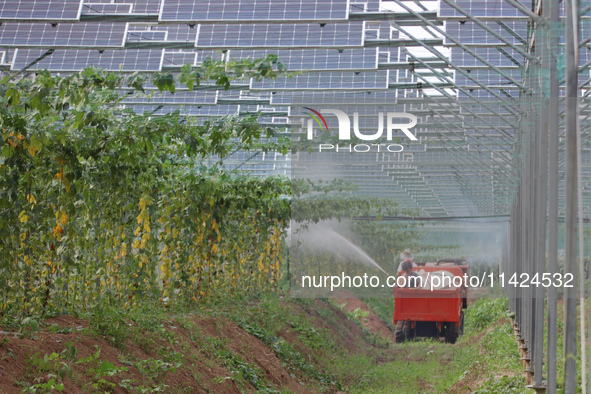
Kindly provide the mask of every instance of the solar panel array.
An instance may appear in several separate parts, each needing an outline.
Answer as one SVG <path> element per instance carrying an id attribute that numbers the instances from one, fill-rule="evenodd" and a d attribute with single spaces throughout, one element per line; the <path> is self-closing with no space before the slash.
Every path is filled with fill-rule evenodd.
<path id="1" fill-rule="evenodd" d="M 124 48 L 127 30 L 126 24 L 113 23 L 59 24 L 55 27 L 49 24 L 29 23 L 3 23 L 0 27 L 0 47 L 37 48 L 95 48 L 99 49 L 108 48 Z"/>
<path id="2" fill-rule="evenodd" d="M 84 3 L 82 11 L 85 14 L 128 14 L 132 13 L 133 8 L 133 4 L 127 3 L 120 4 L 114 3 L 100 3 Z"/>
<path id="3" fill-rule="evenodd" d="M 488 0 L 484 1 L 480 0 L 456 0 L 451 2 L 458 7 L 468 12 L 471 16 L 478 17 L 501 18 L 499 17 L 510 18 L 520 18 L 526 20 L 526 16 L 516 8 L 503 0 Z M 441 1 L 438 15 L 443 18 L 454 17 L 464 17 L 464 14 L 454 7 L 445 1 Z M 525 0 L 519 2 L 528 9 L 532 9 L 532 0 Z"/>
<path id="4" fill-rule="evenodd" d="M 531 84 L 523 82 L 531 66 L 529 52 L 533 34 L 528 14 L 504 0 L 453 0 L 397 2 L 374 0 L 76 0 L 4 0 L 0 6 L 0 72 L 47 69 L 54 72 L 74 72 L 92 66 L 111 70 L 178 73 L 183 65 L 199 66 L 208 58 L 227 61 L 276 55 L 289 72 L 274 79 L 246 79 L 233 81 L 231 91 L 207 81 L 192 92 L 178 88 L 175 94 L 159 92 L 151 85 L 143 95 L 122 91 L 124 108 L 159 116 L 177 110 L 184 116 L 196 118 L 201 122 L 216 116 L 262 112 L 259 123 L 274 126 L 296 139 L 305 137 L 310 117 L 304 108 L 341 110 L 352 118 L 356 111 L 359 131 L 365 134 L 375 133 L 379 126 L 378 113 L 399 112 L 415 113 L 419 122 L 412 130 L 418 141 L 408 141 L 398 133 L 404 144 L 404 152 L 376 152 L 354 157 L 336 152 L 329 155 L 339 170 L 325 169 L 318 176 L 337 174 L 360 185 L 358 192 L 383 197 L 406 196 L 400 204 L 421 210 L 422 215 L 443 216 L 505 213 L 516 189 L 512 158 L 520 153 L 514 132 L 524 120 L 520 99 L 533 93 Z M 237 152 L 224 162 L 227 166 L 260 175 L 288 174 L 301 157 L 271 153 L 253 155 Z M 591 24 L 585 20 L 581 26 L 582 40 L 591 34 Z M 584 47 L 580 54 L 580 65 L 591 61 L 591 53 Z M 336 116 L 326 115 L 329 130 L 339 128 Z M 580 83 L 589 83 L 589 68 L 580 73 Z M 532 9 L 532 0 L 520 1 L 525 9 Z M 312 122 L 314 134 L 322 131 L 317 123 Z M 471 191 L 470 183 L 478 185 L 478 194 Z"/>
<path id="5" fill-rule="evenodd" d="M 0 19 L 7 21 L 10 20 L 18 21 L 37 20 L 61 22 L 70 21 L 75 21 L 79 20 L 81 12 L 83 0 L 38 0 L 32 1 L 10 0 L 4 0 L 0 5 Z"/>
<path id="6" fill-rule="evenodd" d="M 348 24 L 332 24 L 324 26 L 317 24 L 222 24 L 200 25 L 195 45 L 198 48 L 224 49 L 257 48 L 273 48 L 277 49 L 286 48 L 348 48 L 363 47 L 364 33 L 364 22 L 353 22 Z"/>
<path id="7" fill-rule="evenodd" d="M 228 56 L 228 60 L 238 60 L 244 58 L 256 59 L 268 56 L 270 54 L 276 54 L 288 70 L 299 71 L 311 70 L 322 71 L 353 70 L 377 70 L 378 64 L 378 48 L 364 48 L 360 49 L 346 49 L 341 51 L 321 49 L 299 50 L 230 50 Z"/>
<path id="8" fill-rule="evenodd" d="M 187 0 L 165 0 L 162 5 L 160 16 L 160 21 L 207 22 L 227 22 L 231 21 L 250 22 L 264 20 L 282 22 L 306 20 L 330 21 L 337 20 L 348 20 L 348 1 L 320 0 L 302 0 L 298 1 L 286 0 L 249 0 L 245 1 L 237 0 L 228 0 L 224 1 L 212 0 L 195 1 Z"/>
<path id="9" fill-rule="evenodd" d="M 162 69 L 163 54 L 163 50 L 129 50 L 124 51 L 106 50 L 101 54 L 97 51 L 79 50 L 58 50 L 30 67 L 36 70 L 48 69 L 61 72 L 70 71 L 75 72 L 91 66 L 105 69 L 111 71 L 116 71 L 120 70 L 128 72 L 139 71 L 158 71 Z M 15 54 L 12 69 L 19 70 L 28 65 L 43 54 L 45 50 L 40 50 L 18 49 Z"/>

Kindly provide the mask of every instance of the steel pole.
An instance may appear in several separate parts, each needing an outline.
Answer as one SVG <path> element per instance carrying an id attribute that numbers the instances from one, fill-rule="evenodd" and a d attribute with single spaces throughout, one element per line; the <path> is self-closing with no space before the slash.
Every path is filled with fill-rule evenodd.
<path id="1" fill-rule="evenodd" d="M 548 100 L 547 121 L 548 143 L 548 271 L 552 277 L 558 270 L 558 200 L 559 196 L 558 165 L 559 119 L 558 85 L 557 68 L 557 58 L 559 54 L 559 0 L 543 0 L 543 16 L 545 20 L 549 20 L 548 37 L 547 43 L 548 47 Z M 557 382 L 557 287 L 549 286 L 548 293 L 547 354 L 547 394 L 555 394 Z"/>
<path id="2" fill-rule="evenodd" d="M 566 21 L 565 25 L 566 47 L 566 111 L 565 115 L 566 121 L 565 139 L 566 145 L 565 172 L 565 273 L 577 276 L 576 243 L 577 188 L 577 131 L 578 59 L 578 4 L 576 0 L 565 0 L 565 7 Z M 564 393 L 576 393 L 577 317 L 577 285 L 571 288 L 565 288 L 565 303 L 564 356 L 565 360 L 564 377 Z"/>

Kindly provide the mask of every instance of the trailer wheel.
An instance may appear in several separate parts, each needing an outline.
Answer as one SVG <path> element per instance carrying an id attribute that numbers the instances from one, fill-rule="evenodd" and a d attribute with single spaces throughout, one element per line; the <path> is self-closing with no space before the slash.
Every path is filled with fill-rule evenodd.
<path id="1" fill-rule="evenodd" d="M 410 322 L 404 321 L 400 321 L 397 323 L 397 327 L 395 333 L 395 342 L 397 343 L 401 343 L 403 342 L 412 340 L 414 337 Z"/>
<path id="2" fill-rule="evenodd" d="M 445 338 L 445 342 L 447 343 L 454 344 L 457 340 L 459 335 L 460 327 L 460 326 L 452 322 L 448 322 L 446 326 Z"/>

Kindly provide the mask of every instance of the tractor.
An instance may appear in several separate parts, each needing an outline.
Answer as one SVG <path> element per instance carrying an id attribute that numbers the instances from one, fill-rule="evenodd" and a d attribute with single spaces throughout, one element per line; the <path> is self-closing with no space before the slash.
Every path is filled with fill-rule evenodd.
<path id="1" fill-rule="evenodd" d="M 453 282 L 452 277 L 462 277 L 461 285 L 435 289 L 419 287 L 413 288 L 394 287 L 395 307 L 393 321 L 397 328 L 395 334 L 396 342 L 403 342 L 418 337 L 445 338 L 445 342 L 453 344 L 457 341 L 459 335 L 463 334 L 464 316 L 463 309 L 468 307 L 468 288 L 464 277 L 468 275 L 468 267 L 464 259 L 452 258 L 440 260 L 436 263 L 419 264 L 413 270 L 418 271 L 424 270 L 427 275 L 447 275 L 449 280 Z M 460 283 L 459 278 L 455 278 L 455 285 Z M 447 273 L 435 274 L 439 271 L 446 271 Z"/>

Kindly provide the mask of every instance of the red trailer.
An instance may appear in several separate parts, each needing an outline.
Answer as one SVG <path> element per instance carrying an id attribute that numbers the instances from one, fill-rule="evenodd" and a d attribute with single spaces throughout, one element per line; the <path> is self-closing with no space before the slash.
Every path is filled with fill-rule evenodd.
<path id="1" fill-rule="evenodd" d="M 461 277 L 462 281 L 461 285 L 441 289 L 403 288 L 398 287 L 394 288 L 395 306 L 393 321 L 396 326 L 396 342 L 402 342 L 406 340 L 411 340 L 416 337 L 430 337 L 434 338 L 445 337 L 445 341 L 453 344 L 463 332 L 463 309 L 467 307 L 467 287 L 463 277 L 468 274 L 468 268 L 463 259 L 447 259 L 414 268 L 418 271 L 423 270 L 430 274 L 443 270 L 451 273 L 454 277 Z M 456 285 L 461 281 L 456 278 Z"/>

